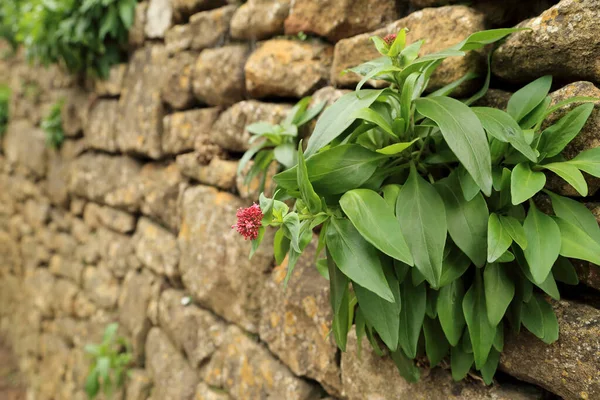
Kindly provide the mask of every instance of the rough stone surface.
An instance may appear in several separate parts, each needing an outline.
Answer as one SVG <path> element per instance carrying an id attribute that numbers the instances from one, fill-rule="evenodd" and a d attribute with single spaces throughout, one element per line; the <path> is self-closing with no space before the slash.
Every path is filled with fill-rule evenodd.
<path id="1" fill-rule="evenodd" d="M 273 104 L 261 102 L 253 100 L 238 102 L 219 115 L 212 128 L 211 135 L 212 141 L 225 149 L 232 151 L 241 152 L 246 151 L 249 147 L 250 133 L 245 130 L 245 127 L 250 124 L 261 121 L 276 124 L 281 122 L 286 116 L 291 106 L 280 104 Z"/>
<path id="2" fill-rule="evenodd" d="M 145 27 L 147 19 L 148 1 L 142 1 L 137 4 L 135 10 L 134 25 L 130 28 L 128 38 L 128 43 L 131 48 L 139 47 L 143 45 L 145 38 Z"/>
<path id="3" fill-rule="evenodd" d="M 207 367 L 204 379 L 209 385 L 223 388 L 228 391 L 233 398 L 241 400 L 268 399 L 307 400 L 317 398 L 318 391 L 316 387 L 296 377 L 279 361 L 272 356 L 265 347 L 257 343 L 235 326 L 230 326 L 227 331 L 226 345 L 222 346 L 213 356 Z"/>
<path id="4" fill-rule="evenodd" d="M 309 377 L 318 381 L 332 394 L 339 395 L 342 389 L 341 385 L 340 370 L 336 360 L 337 348 L 333 336 L 330 335 L 332 314 L 329 299 L 329 283 L 319 273 L 314 266 L 317 238 L 314 239 L 301 256 L 290 279 L 288 288 L 284 290 L 283 283 L 287 270 L 287 259 L 273 271 L 270 280 L 266 283 L 262 300 L 262 313 L 259 333 L 262 340 L 267 343 L 269 349 L 297 375 Z"/>
<path id="5" fill-rule="evenodd" d="M 88 92 L 79 88 L 75 88 L 68 91 L 64 97 L 63 96 L 64 102 L 61 111 L 61 120 L 64 133 L 66 137 L 76 137 L 80 135 L 87 121 L 90 97 Z"/>
<path id="6" fill-rule="evenodd" d="M 124 152 L 144 155 L 153 158 L 161 157 L 160 139 L 162 131 L 162 119 L 165 111 L 159 96 L 166 76 L 167 54 L 164 46 L 155 44 L 136 50 L 131 59 L 124 83 L 123 92 L 119 100 L 119 109 L 116 139 L 119 149 Z"/>
<path id="7" fill-rule="evenodd" d="M 69 188 L 75 194 L 87 199 L 135 212 L 139 206 L 139 193 L 136 187 L 140 166 L 136 161 L 127 157 L 114 157 L 102 154 L 94 154 L 88 153 L 76 159 L 71 165 Z"/>
<path id="8" fill-rule="evenodd" d="M 271 96 L 280 97 L 302 97 L 319 88 L 326 85 L 329 77 L 329 72 L 332 61 L 333 47 L 314 40 L 304 42 L 293 40 L 274 39 L 262 43 L 251 55 L 245 65 L 246 87 L 249 95 L 255 98 L 262 98 Z"/>
<path id="9" fill-rule="evenodd" d="M 111 67 L 108 78 L 106 79 L 94 79 L 92 82 L 92 87 L 94 92 L 97 96 L 104 97 L 115 97 L 120 95 L 122 89 L 123 83 L 127 68 L 127 64 L 118 64 Z"/>
<path id="10" fill-rule="evenodd" d="M 596 356 L 600 350 L 600 336 L 599 331 L 600 311 L 590 306 L 562 300 L 558 302 L 553 302 L 553 306 L 558 318 L 560 335 L 558 341 L 550 345 L 544 343 L 525 330 L 516 336 L 511 336 L 506 339 L 504 351 L 501 357 L 500 368 L 504 371 L 522 380 L 539 385 L 566 399 L 593 399 L 600 396 L 600 367 Z"/>
<path id="11" fill-rule="evenodd" d="M 40 129 L 33 127 L 27 120 L 19 120 L 15 121 L 11 121 L 3 138 L 3 148 L 7 163 L 13 164 L 19 168 L 22 168 L 24 173 L 30 174 L 34 177 L 40 178 L 44 176 L 46 172 L 47 153 L 45 141 L 45 133 Z"/>
<path id="12" fill-rule="evenodd" d="M 92 301 L 96 303 L 100 307 L 110 309 L 116 305 L 118 299 L 120 287 L 117 280 L 112 275 L 109 269 L 103 266 L 96 267 L 89 267 L 84 270 L 83 282 L 83 286 Z"/>
<path id="13" fill-rule="evenodd" d="M 306 1 L 294 1 L 289 16 L 285 22 L 285 33 L 294 35 L 300 32 L 311 33 L 325 37 L 333 42 L 341 39 L 376 29 L 398 18 L 399 14 L 397 2 L 393 0 L 382 0 L 378 1 L 360 0 L 356 1 L 348 0 L 308 0 Z"/>
<path id="14" fill-rule="evenodd" d="M 152 381 L 149 375 L 146 370 L 140 369 L 134 369 L 130 371 L 130 374 L 127 381 L 126 395 L 125 398 L 128 400 L 147 400 L 150 394 L 152 386 Z"/>
<path id="15" fill-rule="evenodd" d="M 178 21 L 182 21 L 187 17 L 200 11 L 207 10 L 225 5 L 229 2 L 225 0 L 171 0 L 173 6 L 175 19 Z"/>
<path id="16" fill-rule="evenodd" d="M 98 205 L 90 202 L 86 206 L 84 212 L 84 218 L 89 225 L 101 224 L 115 231 L 122 233 L 132 232 L 135 227 L 136 220 L 134 216 L 128 213 L 111 207 Z"/>
<path id="17" fill-rule="evenodd" d="M 232 44 L 219 48 L 203 50 L 196 61 L 193 74 L 193 90 L 196 97 L 202 102 L 209 105 L 220 106 L 227 106 L 242 100 L 245 96 L 244 77 L 244 64 L 248 55 L 250 50 L 248 45 L 244 44 Z"/>
<path id="18" fill-rule="evenodd" d="M 260 315 L 260 299 L 262 295 L 262 289 L 272 262 L 272 256 L 269 249 L 272 238 L 270 234 L 266 236 L 262 244 L 255 254 L 252 260 L 248 260 L 247 254 L 250 249 L 250 242 L 244 241 L 231 227 L 236 209 L 245 205 L 233 195 L 205 186 L 195 186 L 185 191 L 182 203 L 182 224 L 178 239 L 181 251 L 180 268 L 184 284 L 191 294 L 200 305 L 213 311 L 224 318 L 239 325 L 250 332 L 257 332 Z"/>
<path id="19" fill-rule="evenodd" d="M 290 0 L 248 0 L 236 10 L 231 21 L 231 34 L 234 39 L 260 40 L 268 38 L 284 32 L 284 20 L 289 16 Z"/>
<path id="20" fill-rule="evenodd" d="M 580 81 L 568 85 L 550 94 L 552 100 L 551 105 L 575 96 L 586 96 L 599 98 L 587 122 L 579 133 L 568 145 L 561 154 L 567 159 L 573 158 L 583 150 L 600 147 L 600 111 L 600 90 L 590 82 Z M 563 180 L 552 173 L 548 173 L 549 179 L 547 185 L 550 189 L 567 196 L 581 197 L 579 193 L 570 185 Z M 545 123 L 544 127 L 556 122 L 561 118 L 569 111 L 582 103 L 574 103 L 562 108 L 550 116 Z M 600 179 L 584 173 L 588 186 L 589 191 L 588 195 L 593 196 L 600 188 Z"/>
<path id="21" fill-rule="evenodd" d="M 518 32 L 510 36 L 506 42 L 495 51 L 492 67 L 494 73 L 500 77 L 510 81 L 523 83 L 547 74 L 551 74 L 556 78 L 572 80 L 582 79 L 600 82 L 600 70 L 597 57 L 600 47 L 597 22 L 600 17 L 600 4 L 594 0 L 575 1 L 571 0 L 564 0 L 544 12 L 539 16 L 519 25 L 532 30 Z"/>
<path id="22" fill-rule="evenodd" d="M 159 295 L 155 291 L 156 279 L 152 273 L 142 270 L 141 272 L 131 271 L 126 276 L 122 286 L 122 290 L 119 299 L 119 321 L 129 334 L 135 355 L 138 360 L 143 359 L 146 336 L 151 326 L 150 321 L 147 315 L 147 310 L 151 300 Z"/>
<path id="23" fill-rule="evenodd" d="M 179 110 L 185 109 L 190 107 L 194 104 L 195 100 L 192 89 L 192 75 L 194 63 L 196 58 L 194 53 L 182 52 L 177 54 L 168 61 L 168 76 L 163 85 L 161 93 L 162 100 L 174 109 Z"/>
<path id="24" fill-rule="evenodd" d="M 148 6 L 146 14 L 145 30 L 144 31 L 147 38 L 154 39 L 159 39 L 164 38 L 165 33 L 172 24 L 173 16 L 173 11 L 172 0 L 148 0 Z"/>
<path id="25" fill-rule="evenodd" d="M 342 379 L 344 390 L 344 394 L 349 400 L 380 399 L 423 399 L 504 400 L 542 400 L 542 394 L 534 388 L 525 386 L 515 387 L 509 385 L 503 386 L 497 385 L 486 387 L 481 383 L 465 382 L 454 382 L 449 371 L 436 368 L 431 370 L 421 369 L 421 378 L 419 382 L 413 383 L 408 382 L 401 377 L 392 360 L 387 356 L 381 358 L 373 352 L 368 341 L 363 337 L 361 357 L 357 354 L 357 342 L 354 330 L 348 335 L 347 352 L 342 353 Z"/>
<path id="26" fill-rule="evenodd" d="M 158 328 L 152 328 L 148 334 L 146 345 L 147 353 L 146 365 L 153 378 L 155 385 L 152 395 L 154 399 L 169 400 L 192 400 L 194 396 L 196 387 L 199 379 L 196 373 L 189 365 L 185 359 L 173 345 L 165 334 Z"/>
<path id="27" fill-rule="evenodd" d="M 169 289 L 162 292 L 158 307 L 158 316 L 160 326 L 178 348 L 184 351 L 193 367 L 199 367 L 204 361 L 208 360 L 215 351 L 223 342 L 226 325 L 211 313 L 192 304 L 184 305 L 185 292 Z"/>
<path id="28" fill-rule="evenodd" d="M 214 156 L 208 165 L 203 165 L 198 162 L 198 156 L 194 153 L 187 153 L 177 157 L 177 162 L 182 174 L 199 182 L 206 185 L 215 186 L 221 189 L 229 190 L 235 187 L 236 181 L 238 161 L 223 160 Z"/>
<path id="29" fill-rule="evenodd" d="M 335 85 L 344 87 L 353 86 L 361 80 L 358 75 L 350 72 L 344 75 L 340 75 L 343 70 L 376 58 L 380 56 L 372 42 L 369 38 L 374 35 L 382 37 L 388 34 L 396 33 L 403 28 L 408 28 L 407 39 L 408 44 L 425 38 L 420 54 L 424 55 L 445 49 L 459 42 L 471 34 L 485 28 L 483 15 L 468 7 L 462 6 L 448 6 L 437 8 L 429 8 L 415 12 L 379 30 L 339 41 L 336 45 L 331 76 L 331 80 Z M 470 52 L 464 57 L 451 57 L 444 61 L 432 76 L 428 88 L 434 90 L 458 79 L 469 71 L 483 72 L 485 61 L 483 55 L 477 52 Z M 460 94 L 470 87 L 457 88 L 456 95 Z"/>
<path id="30" fill-rule="evenodd" d="M 209 11 L 201 12 L 191 16 L 189 23 L 191 39 L 190 44 L 190 49 L 199 51 L 207 48 L 222 45 L 229 35 L 229 24 L 237 6 L 231 5 Z"/>
<path id="31" fill-rule="evenodd" d="M 73 260 L 67 259 L 60 255 L 53 255 L 50 260 L 49 265 L 49 270 L 51 273 L 60 277 L 64 277 L 73 280 L 75 283 L 80 284 L 82 280 L 82 275 L 84 268 L 83 264 L 79 262 Z"/>
<path id="32" fill-rule="evenodd" d="M 176 238 L 172 233 L 151 221 L 150 219 L 143 217 L 139 220 L 133 240 L 136 255 L 142 264 L 158 274 L 173 277 L 179 274 L 177 268 L 180 254 Z"/>
<path id="33" fill-rule="evenodd" d="M 236 185 L 238 194 L 242 199 L 249 200 L 258 201 L 261 192 L 264 192 L 267 197 L 272 197 L 275 184 L 273 177 L 279 171 L 279 167 L 278 163 L 272 163 L 267 171 L 267 178 L 266 178 L 263 190 L 261 190 L 261 186 L 262 176 L 255 176 L 247 185 L 245 181 L 246 177 L 254 163 L 253 161 L 249 161 L 244 169 L 236 178 Z"/>
<path id="34" fill-rule="evenodd" d="M 179 25 L 175 25 L 168 30 L 165 34 L 165 45 L 167 52 L 171 55 L 177 54 L 177 53 L 182 51 L 189 50 L 191 45 L 192 37 L 192 33 L 191 28 L 189 24 L 183 24 Z"/>
<path id="35" fill-rule="evenodd" d="M 192 151 L 198 137 L 209 137 L 211 133 L 211 129 L 219 114 L 220 109 L 216 107 L 210 108 L 196 109 L 188 111 L 172 113 L 164 117 L 163 122 L 163 126 L 162 149 L 165 154 L 177 154 Z"/>
<path id="36" fill-rule="evenodd" d="M 91 148 L 111 152 L 117 151 L 116 140 L 116 134 L 117 118 L 119 106 L 118 100 L 98 100 L 91 109 L 85 132 L 86 144 Z"/>
<path id="37" fill-rule="evenodd" d="M 196 390 L 195 400 L 231 400 L 231 397 L 226 393 L 222 391 L 216 391 L 212 389 L 204 382 L 200 382 L 197 387 Z"/>

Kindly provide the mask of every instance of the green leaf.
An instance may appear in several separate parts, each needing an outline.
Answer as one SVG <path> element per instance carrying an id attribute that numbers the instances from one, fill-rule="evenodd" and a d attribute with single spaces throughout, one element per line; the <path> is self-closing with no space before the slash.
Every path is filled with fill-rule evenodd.
<path id="1" fill-rule="evenodd" d="M 276 233 L 274 237 L 274 253 L 276 264 L 279 265 L 283 262 L 289 250 L 290 246 L 290 239 L 284 236 L 284 229 L 279 229 Z"/>
<path id="2" fill-rule="evenodd" d="M 524 222 L 524 229 L 528 244 L 527 248 L 524 251 L 524 255 L 535 283 L 539 284 L 544 282 L 548 276 L 554 263 L 558 257 L 561 247 L 561 233 L 557 224 L 551 217 L 539 211 L 531 201 L 529 212 Z"/>
<path id="3" fill-rule="evenodd" d="M 412 359 L 408 357 L 402 350 L 401 348 L 396 351 L 390 353 L 391 357 L 398 370 L 400 374 L 406 381 L 414 383 L 419 381 L 420 377 L 420 371 L 418 367 L 416 367 Z"/>
<path id="4" fill-rule="evenodd" d="M 352 124 L 356 119 L 354 115 L 356 111 L 370 106 L 380 95 L 384 91 L 383 90 L 363 90 L 346 94 L 339 99 L 331 106 L 326 109 L 318 120 L 314 130 L 308 142 L 306 153 L 307 158 L 312 155 L 336 138 Z"/>
<path id="5" fill-rule="evenodd" d="M 546 180 L 545 175 L 541 172 L 531 170 L 529 163 L 525 162 L 516 165 L 511 174 L 511 186 L 512 204 L 515 205 L 519 204 L 531 198 L 544 187 Z"/>
<path id="6" fill-rule="evenodd" d="M 514 254 L 522 272 L 529 282 L 533 283 L 554 299 L 560 300 L 560 295 L 552 273 L 549 273 L 545 280 L 540 283 L 536 283 L 531 273 L 531 266 L 527 262 L 523 253 L 519 248 L 513 247 Z M 531 298 L 532 289 L 526 285 L 524 280 L 520 280 L 526 291 L 524 291 L 523 301 L 527 302 Z"/>
<path id="7" fill-rule="evenodd" d="M 98 371 L 95 367 L 88 375 L 85 382 L 85 391 L 89 398 L 95 398 L 99 391 L 100 387 L 99 380 L 98 381 L 99 375 Z"/>
<path id="8" fill-rule="evenodd" d="M 567 162 L 574 165 L 581 170 L 591 175 L 596 177 L 600 177 L 600 146 L 595 148 L 589 149 L 581 152 L 574 158 Z"/>
<path id="9" fill-rule="evenodd" d="M 498 29 L 494 29 L 481 31 L 472 34 L 458 44 L 450 48 L 466 51 L 479 49 L 489 44 L 494 43 L 515 32 L 530 29 L 528 28 L 502 28 Z"/>
<path id="10" fill-rule="evenodd" d="M 425 347 L 427 356 L 430 362 L 430 367 L 434 367 L 447 355 L 450 348 L 450 345 L 447 340 L 441 327 L 440 322 L 436 319 L 432 319 L 427 317 L 424 321 L 423 328 L 425 340 Z"/>
<path id="11" fill-rule="evenodd" d="M 471 71 L 470 71 L 458 79 L 431 93 L 427 95 L 427 97 L 446 96 L 450 96 L 452 92 L 462 84 L 467 81 L 472 80 L 479 77 L 479 75 Z"/>
<path id="12" fill-rule="evenodd" d="M 378 252 L 373 246 L 368 243 L 354 227 L 350 221 L 346 219 L 331 218 L 326 235 L 327 247 L 339 269 L 349 278 L 363 287 L 373 292 L 384 299 L 390 302 L 394 301 L 393 294 L 384 275 Z"/>
<path id="13" fill-rule="evenodd" d="M 462 276 L 471 264 L 470 258 L 454 245 L 447 243 L 444 256 L 442 263 L 442 273 L 440 281 L 440 287 L 443 287 Z"/>
<path id="14" fill-rule="evenodd" d="M 442 270 L 442 262 L 447 229 L 446 222 L 446 215 L 443 200 L 432 185 L 419 176 L 413 164 L 407 181 L 400 191 L 396 205 L 396 215 L 400 223 L 400 228 L 406 240 L 416 267 L 434 288 L 439 287 L 440 278 Z"/>
<path id="15" fill-rule="evenodd" d="M 499 364 L 500 358 L 500 352 L 493 348 L 490 351 L 488 358 L 486 362 L 480 370 L 483 379 L 485 384 L 488 385 L 492 384 L 494 375 L 496 371 Z"/>
<path id="16" fill-rule="evenodd" d="M 349 320 L 349 305 L 348 279 L 337 267 L 328 251 L 327 256 L 328 269 L 330 280 L 330 302 L 332 307 L 333 315 L 332 328 L 337 345 L 344 352 L 346 348 Z"/>
<path id="17" fill-rule="evenodd" d="M 103 337 L 103 343 L 107 343 L 112 341 L 118 329 L 119 325 L 118 323 L 112 323 L 106 326 Z"/>
<path id="18" fill-rule="evenodd" d="M 357 144 L 337 146 L 317 154 L 307 159 L 306 164 L 309 179 L 315 191 L 322 195 L 330 195 L 344 193 L 352 189 L 359 187 L 373 175 L 384 156 L 371 151 Z M 273 176 L 274 180 L 280 187 L 290 191 L 298 190 L 297 181 L 297 166 Z"/>
<path id="19" fill-rule="evenodd" d="M 291 242 L 292 249 L 299 253 L 301 252 L 300 245 L 300 223 L 298 214 L 294 212 L 289 212 L 283 219 L 282 229 L 285 235 Z"/>
<path id="20" fill-rule="evenodd" d="M 558 102 L 547 110 L 545 115 L 546 117 L 554 112 L 567 105 L 577 102 L 588 103 L 595 103 L 599 101 L 598 97 L 580 96 L 574 96 Z"/>
<path id="21" fill-rule="evenodd" d="M 481 369 L 487 360 L 493 341 L 496 331 L 495 326 L 491 325 L 487 315 L 486 302 L 482 280 L 480 272 L 476 270 L 475 280 L 470 288 L 465 295 L 463 301 L 463 311 L 467 325 L 470 339 L 472 344 L 475 362 L 477 369 Z"/>
<path id="22" fill-rule="evenodd" d="M 428 316 L 431 318 L 437 318 L 437 298 L 439 294 L 437 290 L 429 288 L 427 291 L 426 314 Z M 413 271 L 418 271 L 415 269 L 413 269 Z"/>
<path id="23" fill-rule="evenodd" d="M 417 84 L 418 81 L 421 76 L 421 72 L 414 72 L 409 75 L 406 79 L 402 87 L 400 98 L 400 114 L 401 118 L 405 121 L 405 130 L 408 129 L 411 123 L 412 111 L 413 110 L 412 103 L 415 97 L 415 91 L 418 91 Z"/>
<path id="24" fill-rule="evenodd" d="M 485 201 L 480 192 L 470 201 L 466 201 L 461 189 L 458 178 L 457 173 L 453 173 L 448 177 L 435 183 L 435 187 L 443 200 L 447 219 L 447 226 L 450 236 L 454 242 L 476 265 L 481 267 L 485 264 L 486 256 L 486 236 L 488 228 L 487 220 L 489 212 Z"/>
<path id="25" fill-rule="evenodd" d="M 395 143 L 393 144 L 380 149 L 377 149 L 376 152 L 381 154 L 390 155 L 394 155 L 402 153 L 402 152 L 410 147 L 417 141 L 418 141 L 418 138 L 415 139 L 409 142 L 405 142 Z"/>
<path id="26" fill-rule="evenodd" d="M 394 215 L 393 209 L 389 207 L 385 200 L 374 191 L 367 189 L 354 189 L 344 194 L 341 198 L 339 203 L 345 213 L 356 228 L 366 240 L 378 249 L 389 256 L 406 263 L 412 266 L 414 262 L 405 240 L 401 231 L 400 225 Z"/>
<path id="27" fill-rule="evenodd" d="M 130 2 L 120 1 L 119 4 L 119 15 L 122 22 L 125 27 L 129 29 L 133 24 L 135 12 L 135 3 Z"/>
<path id="28" fill-rule="evenodd" d="M 527 240 L 524 229 L 520 222 L 515 218 L 511 216 L 506 216 L 500 215 L 499 217 L 502 227 L 519 246 L 523 249 L 527 249 Z"/>
<path id="29" fill-rule="evenodd" d="M 308 176 L 308 173 L 302 149 L 302 141 L 300 141 L 298 148 L 298 156 L 297 179 L 302 199 L 311 213 L 316 214 L 321 211 L 321 200 L 314 190 Z"/>
<path id="30" fill-rule="evenodd" d="M 523 129 L 531 129 L 540 125 L 546 117 L 546 113 L 549 105 L 551 102 L 551 96 L 546 96 L 543 101 L 539 104 L 529 113 L 524 117 L 520 120 L 519 126 Z"/>
<path id="31" fill-rule="evenodd" d="M 425 315 L 426 307 L 426 288 L 424 284 L 413 286 L 411 280 L 405 279 L 401 285 L 400 291 L 401 297 L 401 303 L 406 307 L 401 307 L 400 314 L 399 343 L 400 347 L 409 358 L 415 358 L 417 353 L 417 346 Z"/>
<path id="32" fill-rule="evenodd" d="M 552 83 L 552 78 L 550 75 L 546 75 L 528 84 L 513 94 L 509 100 L 507 106 L 507 113 L 518 122 L 540 104 L 548 94 Z"/>
<path id="33" fill-rule="evenodd" d="M 552 272 L 553 275 L 556 280 L 570 285 L 576 285 L 580 282 L 577 273 L 577 272 L 571 262 L 567 258 L 563 257 L 559 257 L 553 267 Z"/>
<path id="34" fill-rule="evenodd" d="M 466 201 L 470 201 L 480 192 L 480 188 L 470 175 L 462 165 L 460 165 L 457 170 L 457 173 L 461 190 Z"/>
<path id="35" fill-rule="evenodd" d="M 464 295 L 464 288 L 462 279 L 457 279 L 440 289 L 437 302 L 437 311 L 441 326 L 449 343 L 453 346 L 457 346 L 462 334 L 465 325 L 465 321 L 462 306 Z"/>
<path id="36" fill-rule="evenodd" d="M 594 264 L 600 265 L 600 242 L 596 241 L 588 234 L 579 227 L 559 217 L 555 217 L 554 220 L 560 232 L 560 256 L 589 261 Z"/>
<path id="37" fill-rule="evenodd" d="M 452 376 L 455 381 L 460 381 L 466 377 L 472 366 L 474 361 L 474 357 L 473 353 L 468 353 L 463 350 L 460 346 L 456 346 L 451 348 L 451 364 Z"/>
<path id="38" fill-rule="evenodd" d="M 356 283 L 353 286 L 359 305 L 364 314 L 365 319 L 372 325 L 388 348 L 392 351 L 397 350 L 399 330 L 401 303 L 399 284 L 391 269 L 385 274 L 389 285 L 393 292 L 395 301 L 392 303 L 385 300 Z"/>
<path id="39" fill-rule="evenodd" d="M 401 188 L 401 185 L 395 184 L 389 184 L 382 187 L 383 196 L 385 201 L 388 205 L 393 211 L 395 213 L 397 198 Z"/>
<path id="40" fill-rule="evenodd" d="M 249 259 L 251 259 L 257 250 L 261 243 L 264 237 L 265 231 L 265 227 L 261 226 L 258 231 L 258 235 L 256 239 L 252 240 L 251 241 L 251 250 L 249 255 Z"/>
<path id="41" fill-rule="evenodd" d="M 444 138 L 448 145 L 485 194 L 490 196 L 492 187 L 491 162 L 490 151 L 485 133 L 481 124 L 475 113 L 468 106 L 457 100 L 446 97 L 419 98 L 415 102 L 418 112 L 436 122 L 439 127 Z"/>
<path id="42" fill-rule="evenodd" d="M 573 187 L 580 195 L 584 197 L 588 195 L 588 188 L 587 183 L 584 177 L 577 167 L 569 163 L 565 162 L 556 162 L 543 165 L 540 165 L 540 167 L 550 170 L 563 179 Z"/>
<path id="43" fill-rule="evenodd" d="M 558 339 L 559 328 L 556 316 L 550 304 L 547 303 L 542 296 L 535 293 L 529 302 L 523 304 L 522 317 L 523 325 L 536 336 L 544 341 L 545 343 L 550 344 Z"/>
<path id="44" fill-rule="evenodd" d="M 596 241 L 600 243 L 600 228 L 595 216 L 592 213 L 584 204 L 569 198 L 561 196 L 549 191 L 546 191 L 552 201 L 552 205 L 554 212 L 558 217 L 571 223 L 577 226 L 585 232 Z"/>
<path id="45" fill-rule="evenodd" d="M 517 150 L 526 157 L 533 162 L 537 162 L 537 157 L 534 151 L 526 141 L 522 130 L 515 120 L 507 113 L 501 110 L 487 107 L 473 107 L 472 109 L 480 120 L 486 132 L 493 137 L 498 140 L 505 143 L 509 143 Z"/>
<path id="46" fill-rule="evenodd" d="M 406 44 L 406 36 L 407 28 L 402 28 L 398 33 L 394 41 L 390 47 L 390 49 L 388 53 L 389 57 L 395 57 L 405 48 Z"/>
<path id="47" fill-rule="evenodd" d="M 515 294 L 515 286 L 505 270 L 506 266 L 496 263 L 486 264 L 484 272 L 484 282 L 487 314 L 490 324 L 494 326 L 498 325 L 504 316 L 509 305 Z"/>
<path id="48" fill-rule="evenodd" d="M 496 326 L 496 334 L 494 338 L 493 346 L 497 351 L 502 352 L 504 347 L 504 325 L 503 321 L 499 321 L 501 322 Z"/>
<path id="49" fill-rule="evenodd" d="M 508 249 L 512 243 L 512 239 L 509 233 L 502 224 L 497 214 L 491 213 L 489 216 L 487 238 L 487 261 L 491 263 L 500 258 Z"/>
<path id="50" fill-rule="evenodd" d="M 546 153 L 548 158 L 559 154 L 566 146 L 572 140 L 577 136 L 583 127 L 594 108 L 594 104 L 587 103 L 579 106 L 569 112 L 556 123 L 543 131 L 541 135 L 539 148 L 541 153 Z"/>
<path id="51" fill-rule="evenodd" d="M 354 117 L 357 119 L 361 119 L 377 126 L 393 138 L 397 138 L 393 131 L 391 126 L 385 118 L 380 114 L 374 110 L 369 108 L 364 108 L 359 110 L 354 113 Z"/>
<path id="52" fill-rule="evenodd" d="M 296 151 L 293 144 L 289 143 L 285 143 L 274 147 L 273 152 L 274 158 L 281 164 L 285 167 L 288 168 L 292 167 L 296 164 L 297 160 L 295 152 Z"/>

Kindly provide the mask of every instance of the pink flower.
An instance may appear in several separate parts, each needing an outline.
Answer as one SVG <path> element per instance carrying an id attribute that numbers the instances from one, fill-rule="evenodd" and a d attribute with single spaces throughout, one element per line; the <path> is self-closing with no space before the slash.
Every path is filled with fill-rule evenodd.
<path id="1" fill-rule="evenodd" d="M 232 225 L 232 229 L 236 229 L 239 234 L 243 236 L 247 240 L 253 240 L 257 239 L 259 233 L 259 229 L 262 225 L 263 214 L 260 208 L 257 204 L 254 204 L 247 208 L 239 208 L 236 213 L 237 223 Z"/>
<path id="2" fill-rule="evenodd" d="M 387 34 L 383 39 L 388 45 L 392 45 L 395 40 L 397 36 L 396 34 Z"/>

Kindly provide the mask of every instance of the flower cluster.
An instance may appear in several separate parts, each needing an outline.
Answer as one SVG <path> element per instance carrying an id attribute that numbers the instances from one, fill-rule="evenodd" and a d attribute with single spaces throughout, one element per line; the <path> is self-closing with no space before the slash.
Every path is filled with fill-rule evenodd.
<path id="1" fill-rule="evenodd" d="M 389 34 L 384 37 L 383 36 L 383 40 L 389 45 L 392 45 L 395 40 L 397 36 L 397 34 Z"/>
<path id="2" fill-rule="evenodd" d="M 260 208 L 257 204 L 254 204 L 247 208 L 239 208 L 236 213 L 237 223 L 232 225 L 232 229 L 236 229 L 238 233 L 246 239 L 255 240 L 259 234 L 259 229 L 262 225 L 263 214 Z"/>

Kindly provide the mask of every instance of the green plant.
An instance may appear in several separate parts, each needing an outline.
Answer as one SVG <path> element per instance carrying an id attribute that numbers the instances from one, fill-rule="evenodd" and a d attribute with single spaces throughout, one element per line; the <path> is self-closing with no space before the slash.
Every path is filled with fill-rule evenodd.
<path id="1" fill-rule="evenodd" d="M 278 264 L 288 255 L 286 284 L 300 255 L 312 238 L 314 228 L 321 227 L 318 241 L 318 270 L 329 279 L 333 316 L 332 331 L 339 348 L 345 352 L 348 330 L 354 325 L 359 342 L 365 335 L 378 355 L 384 343 L 402 376 L 416 382 L 420 373 L 412 360 L 426 357 L 432 367 L 449 355 L 453 379 L 462 380 L 474 365 L 487 384 L 491 383 L 502 351 L 505 327 L 509 325 L 518 333 L 522 325 L 547 344 L 558 339 L 558 322 L 546 296 L 559 299 L 556 281 L 577 285 L 577 275 L 568 258 L 582 259 L 600 265 L 600 229 L 594 217 L 583 204 L 544 189 L 548 170 L 570 183 L 582 195 L 587 195 L 587 184 L 580 170 L 600 178 L 600 148 L 586 150 L 567 162 L 560 152 L 580 132 L 594 105 L 580 104 L 552 125 L 540 129 L 547 116 L 566 104 L 591 102 L 598 99 L 577 96 L 550 107 L 551 77 L 544 76 L 511 95 L 506 112 L 489 107 L 469 107 L 487 91 L 489 72 L 483 89 L 472 97 L 461 101 L 447 96 L 470 75 L 429 95 L 423 95 L 433 72 L 446 57 L 458 57 L 499 40 L 516 30 L 501 29 L 475 33 L 448 50 L 418 57 L 421 41 L 407 45 L 405 31 L 382 38 L 372 38 L 382 57 L 351 69 L 364 76 L 355 92 L 343 96 L 320 116 L 304 153 L 299 145 L 296 165 L 274 176 L 277 187 L 273 199 L 261 195 L 259 204 L 239 211 L 236 229 L 252 242 L 252 254 L 260 243 L 267 225 L 278 229 L 274 237 L 274 255 Z M 553 216 L 540 211 L 532 198 L 543 190 L 552 202 Z M 371 78 L 389 81 L 386 89 L 360 89 Z"/>
<path id="2" fill-rule="evenodd" d="M 282 166 L 289 168 L 296 164 L 296 151 L 299 134 L 299 128 L 310 121 L 322 111 L 325 103 L 320 103 L 308 109 L 312 97 L 305 97 L 298 102 L 289 112 L 282 124 L 272 124 L 265 122 L 257 122 L 245 127 L 253 136 L 249 141 L 253 145 L 242 157 L 238 165 L 237 173 L 241 174 L 249 161 L 254 158 L 254 163 L 244 179 L 244 184 L 248 185 L 256 176 L 261 176 L 259 192 L 263 191 L 269 168 L 272 162 L 276 161 Z"/>
<path id="3" fill-rule="evenodd" d="M 64 103 L 63 99 L 53 104 L 48 115 L 42 120 L 41 125 L 42 129 L 45 131 L 46 137 L 46 142 L 47 146 L 57 149 L 61 146 L 64 140 L 64 132 L 62 126 L 62 122 L 61 111 Z"/>
<path id="4" fill-rule="evenodd" d="M 5 36 L 12 37 L 11 41 L 22 43 L 26 49 L 29 58 L 45 65 L 52 63 L 59 63 L 73 73 L 85 72 L 105 78 L 108 77 L 111 65 L 118 63 L 125 55 L 125 47 L 128 37 L 128 30 L 132 26 L 135 12 L 136 0 L 28 0 L 19 2 L 16 6 L 4 11 L 0 25 L 5 27 Z"/>
<path id="5" fill-rule="evenodd" d="M 2 137 L 5 132 L 7 127 L 9 114 L 8 115 L 9 110 L 10 90 L 7 86 L 0 86 L 0 137 Z"/>
<path id="6" fill-rule="evenodd" d="M 94 399 L 100 391 L 101 387 L 106 396 L 111 396 L 115 389 L 122 387 L 126 377 L 129 365 L 132 359 L 130 347 L 127 341 L 121 337 L 116 337 L 116 333 L 118 329 L 118 323 L 112 323 L 106 327 L 101 344 L 90 344 L 85 346 L 85 351 L 93 357 L 92 363 L 86 380 L 85 387 L 86 393 L 90 399 Z"/>

